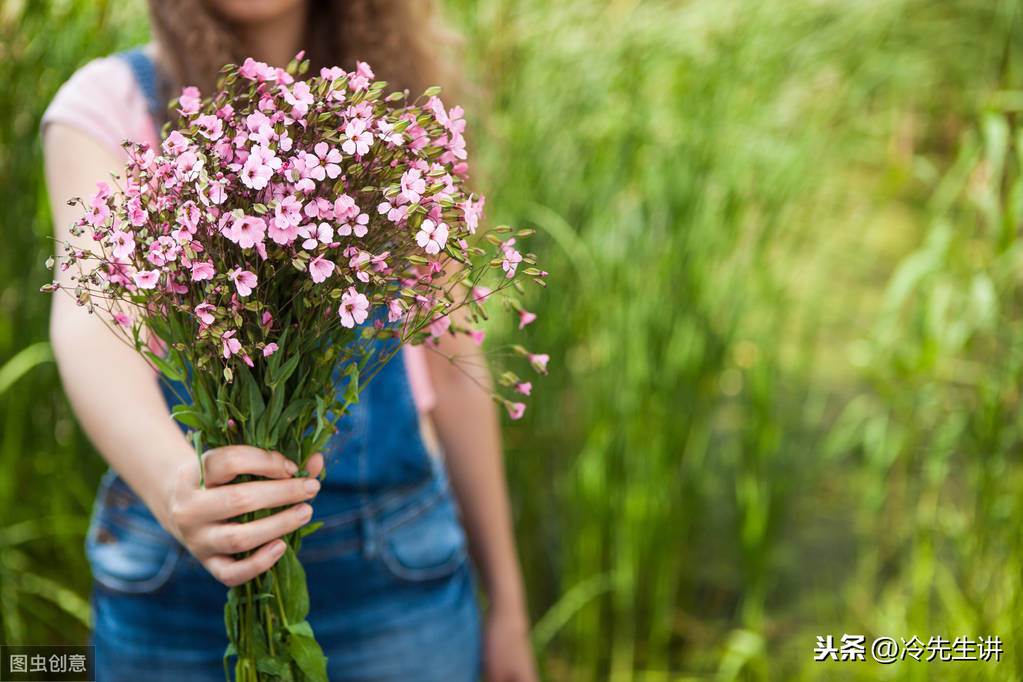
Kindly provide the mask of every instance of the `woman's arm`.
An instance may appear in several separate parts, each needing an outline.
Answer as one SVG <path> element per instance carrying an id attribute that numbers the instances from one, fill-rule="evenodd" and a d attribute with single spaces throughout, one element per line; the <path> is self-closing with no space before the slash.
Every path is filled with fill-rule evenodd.
<path id="1" fill-rule="evenodd" d="M 488 395 L 476 382 L 489 386 L 492 382 L 484 358 L 472 340 L 461 334 L 456 337 L 445 336 L 440 342 L 440 353 L 428 353 L 428 367 L 438 398 L 431 416 L 444 452 L 453 488 L 463 514 L 473 557 L 480 571 L 489 600 L 485 658 L 487 678 L 490 682 L 531 682 L 536 679 L 529 639 L 529 627 L 524 590 L 515 545 L 501 449 L 497 412 Z M 459 367 L 454 366 L 447 358 L 452 356 L 460 358 Z"/>
<path id="2" fill-rule="evenodd" d="M 99 311 L 91 315 L 63 292 L 55 293 L 49 334 L 64 387 L 76 416 L 96 448 L 137 493 L 168 532 L 172 533 L 219 579 L 226 583 L 240 583 L 268 569 L 279 557 L 284 545 L 275 539 L 306 523 L 312 511 L 308 504 L 300 504 L 248 525 L 223 521 L 242 512 L 305 501 L 316 493 L 305 488 L 305 479 L 291 479 L 295 469 L 283 456 L 243 446 L 208 451 L 208 489 L 199 489 L 198 458 L 170 416 L 151 367 L 106 327 Z M 80 215 L 78 208 L 67 205 L 66 199 L 93 195 L 98 181 L 110 181 L 110 173 L 120 173 L 124 164 L 89 136 L 60 123 L 47 126 L 44 141 L 47 182 L 58 241 L 80 244 L 83 248 L 96 247 L 70 234 L 69 227 Z M 253 473 L 281 480 L 225 485 L 241 473 Z M 261 548 L 244 561 L 235 561 L 230 554 Z M 60 273 L 58 265 L 56 277 L 65 285 L 73 272 Z M 64 254 L 58 243 L 57 259 Z"/>

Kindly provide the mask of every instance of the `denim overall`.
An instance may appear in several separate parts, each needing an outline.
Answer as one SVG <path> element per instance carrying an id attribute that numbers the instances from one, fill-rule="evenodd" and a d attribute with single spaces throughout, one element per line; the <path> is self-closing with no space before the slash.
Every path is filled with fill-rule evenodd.
<path id="1" fill-rule="evenodd" d="M 359 401 L 338 423 L 339 430 L 326 448 L 327 474 L 320 494 L 313 500 L 314 518 L 325 525 L 304 540 L 300 556 L 306 569 L 311 599 L 310 621 L 327 656 L 330 680 L 454 682 L 478 680 L 480 665 L 480 628 L 472 570 L 466 553 L 466 540 L 442 467 L 427 451 L 420 436 L 418 417 L 400 351 L 365 388 Z M 162 527 L 122 479 L 109 470 L 101 482 L 85 546 L 95 580 L 92 599 L 98 682 L 223 681 L 222 655 L 227 643 L 222 619 L 226 590 Z M 155 113 L 160 113 L 155 68 L 143 51 L 135 50 L 118 55 L 126 60 Z M 169 405 L 174 394 L 165 386 Z"/>

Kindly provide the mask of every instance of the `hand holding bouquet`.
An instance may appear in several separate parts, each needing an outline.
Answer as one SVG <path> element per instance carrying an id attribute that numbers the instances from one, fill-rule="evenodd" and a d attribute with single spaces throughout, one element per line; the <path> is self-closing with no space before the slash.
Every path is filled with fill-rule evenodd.
<path id="1" fill-rule="evenodd" d="M 445 108 L 433 88 L 412 101 L 407 93 L 385 94 L 386 87 L 363 62 L 351 73 L 336 67 L 299 81 L 309 66 L 299 56 L 284 70 L 251 60 L 224 68 L 217 92 L 204 100 L 195 88 L 186 88 L 175 104 L 179 119 L 158 150 L 127 143 L 130 162 L 114 187 L 101 183 L 72 229 L 78 243 L 64 245 L 60 267 L 71 276 L 43 290 L 64 289 L 103 320 L 166 377 L 188 390 L 172 415 L 189 429 L 197 453 L 223 445 L 244 444 L 281 452 L 301 468 L 334 434 L 334 424 L 381 367 L 406 343 L 432 345 L 445 334 L 467 334 L 482 342 L 479 325 L 496 298 L 519 313 L 521 326 L 534 319 L 513 297 L 526 279 L 543 285 L 545 274 L 516 242 L 530 233 L 505 227 L 477 233 L 485 201 L 464 189 L 467 170 L 462 110 Z M 230 643 L 224 663 L 235 657 L 235 679 L 326 680 L 326 661 L 308 623 L 309 597 L 297 552 L 307 528 L 285 538 L 289 547 L 272 570 L 229 591 L 224 617 Z M 508 393 L 529 394 L 532 384 L 507 370 L 497 382 Z M 513 345 L 512 352 L 543 374 L 548 358 Z M 493 393 L 514 419 L 523 415 L 524 403 Z M 265 509 L 236 520 L 247 522 L 273 513 Z"/>

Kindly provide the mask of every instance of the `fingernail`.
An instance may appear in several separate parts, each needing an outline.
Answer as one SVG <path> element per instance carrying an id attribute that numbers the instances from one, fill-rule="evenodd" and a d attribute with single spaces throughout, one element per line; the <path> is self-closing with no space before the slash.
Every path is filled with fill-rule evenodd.
<path id="1" fill-rule="evenodd" d="M 285 468 L 286 472 L 290 475 L 294 475 L 298 470 L 298 466 L 294 461 L 288 460 L 285 464 Z"/>
<path id="2" fill-rule="evenodd" d="M 305 481 L 304 485 L 307 493 L 312 494 L 316 493 L 320 488 L 320 484 L 318 480 L 314 478 L 312 478 Z"/>
<path id="3" fill-rule="evenodd" d="M 299 517 L 303 522 L 308 520 L 312 516 L 313 508 L 309 505 L 302 505 L 299 511 Z"/>
<path id="4" fill-rule="evenodd" d="M 273 557 L 278 557 L 284 553 L 286 546 L 283 541 L 278 541 L 271 549 L 271 553 Z"/>

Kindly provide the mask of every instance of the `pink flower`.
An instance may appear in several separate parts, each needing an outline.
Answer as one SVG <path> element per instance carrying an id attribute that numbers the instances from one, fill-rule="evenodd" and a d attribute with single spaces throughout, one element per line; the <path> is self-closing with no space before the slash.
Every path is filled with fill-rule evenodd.
<path id="1" fill-rule="evenodd" d="M 237 331 L 233 330 L 224 333 L 221 339 L 222 340 L 223 356 L 226 359 L 240 352 L 242 347 L 240 341 L 234 338 Z"/>
<path id="2" fill-rule="evenodd" d="M 342 155 L 336 148 L 331 147 L 325 142 L 320 142 L 314 146 L 314 154 L 304 154 L 303 159 L 307 176 L 320 181 L 326 178 L 335 179 L 341 174 Z"/>
<path id="3" fill-rule="evenodd" d="M 102 226 L 110 216 L 110 210 L 106 203 L 94 201 L 86 215 L 87 222 L 91 225 L 96 226 Z"/>
<path id="4" fill-rule="evenodd" d="M 225 188 L 225 183 L 221 182 L 211 182 L 207 191 L 207 196 L 210 202 L 216 205 L 220 205 L 226 200 L 227 196 Z"/>
<path id="5" fill-rule="evenodd" d="M 300 232 L 300 227 L 292 224 L 286 221 L 279 221 L 275 219 L 270 222 L 268 230 L 268 234 L 274 243 L 281 245 L 288 245 L 295 241 Z"/>
<path id="6" fill-rule="evenodd" d="M 347 221 L 359 215 L 361 210 L 353 198 L 347 194 L 341 194 L 334 202 L 333 207 L 335 218 L 340 221 Z"/>
<path id="7" fill-rule="evenodd" d="M 318 284 L 323 282 L 331 276 L 335 267 L 335 263 L 321 256 L 317 256 L 309 262 L 308 268 L 310 275 L 314 282 Z"/>
<path id="8" fill-rule="evenodd" d="M 269 357 L 279 349 L 278 344 L 274 343 L 268 343 L 264 348 L 262 352 L 264 357 Z"/>
<path id="9" fill-rule="evenodd" d="M 120 230 L 116 230 L 111 233 L 109 237 L 112 248 L 112 255 L 118 259 L 127 259 L 131 256 L 135 249 L 136 245 L 132 234 Z"/>
<path id="10" fill-rule="evenodd" d="M 194 262 L 191 267 L 191 277 L 192 281 L 200 281 L 214 279 L 215 271 L 212 261 L 203 261 L 201 262 Z"/>
<path id="11" fill-rule="evenodd" d="M 346 222 L 338 228 L 338 235 L 347 236 L 354 234 L 358 238 L 364 237 L 368 231 L 368 224 L 369 216 L 365 213 L 360 213 L 355 219 L 354 225 Z"/>
<path id="12" fill-rule="evenodd" d="M 349 263 L 349 267 L 355 272 L 357 279 L 363 282 L 368 283 L 370 279 L 368 268 L 371 262 L 371 254 L 351 247 L 344 253 L 355 253 L 350 258 Z"/>
<path id="13" fill-rule="evenodd" d="M 436 318 L 429 324 L 429 332 L 433 338 L 438 338 L 448 331 L 451 325 L 451 320 L 449 316 L 444 315 Z"/>
<path id="14" fill-rule="evenodd" d="M 471 294 L 474 301 L 478 304 L 482 303 L 487 297 L 491 295 L 492 291 L 491 289 L 485 286 L 477 286 L 472 289 Z"/>
<path id="15" fill-rule="evenodd" d="M 217 116 L 208 114 L 197 117 L 195 122 L 200 128 L 200 134 L 212 141 L 218 141 L 223 135 L 223 121 Z"/>
<path id="16" fill-rule="evenodd" d="M 342 145 L 343 151 L 348 154 L 362 156 L 369 152 L 370 145 L 373 141 L 372 133 L 366 130 L 366 124 L 362 119 L 356 118 L 348 122 L 345 128 L 344 133 L 346 139 Z"/>
<path id="17" fill-rule="evenodd" d="M 157 270 L 142 270 L 134 273 L 132 276 L 135 283 L 140 289 L 154 289 L 158 282 L 161 273 Z"/>
<path id="18" fill-rule="evenodd" d="M 474 203 L 471 196 L 461 204 L 467 228 L 471 234 L 475 234 L 479 221 L 482 216 L 485 202 L 485 198 L 481 196 L 478 202 Z"/>
<path id="19" fill-rule="evenodd" d="M 284 245 L 292 243 L 298 235 L 300 230 L 299 226 L 302 220 L 302 202 L 290 195 L 280 201 L 275 208 L 275 215 L 270 221 L 268 233 L 272 240 L 277 244 Z"/>
<path id="20" fill-rule="evenodd" d="M 340 78 L 345 75 L 344 70 L 337 66 L 327 68 L 321 68 L 320 72 L 320 76 L 324 79 L 331 82 Z"/>
<path id="21" fill-rule="evenodd" d="M 141 201 L 138 197 L 133 197 L 127 204 L 128 215 L 129 221 L 133 226 L 138 227 L 143 226 L 148 218 L 148 212 L 143 207 Z"/>
<path id="22" fill-rule="evenodd" d="M 434 255 L 439 253 L 444 247 L 446 243 L 448 235 L 448 227 L 444 222 L 436 223 L 430 219 L 425 219 L 422 224 L 420 230 L 416 235 L 417 244 L 425 250 L 429 254 Z"/>
<path id="23" fill-rule="evenodd" d="M 391 323 L 398 321 L 404 314 L 404 310 L 399 299 L 392 299 L 388 304 L 388 322 Z"/>
<path id="24" fill-rule="evenodd" d="M 260 323 L 262 327 L 269 327 L 273 320 L 273 316 L 268 310 L 264 310 L 262 314 Z"/>
<path id="25" fill-rule="evenodd" d="M 520 320 L 518 329 L 519 328 L 520 330 L 537 319 L 536 314 L 522 309 L 519 313 Z"/>
<path id="26" fill-rule="evenodd" d="M 189 147 L 189 141 L 178 131 L 174 129 L 162 143 L 163 150 L 168 154 L 172 156 L 177 156 L 184 152 Z"/>
<path id="27" fill-rule="evenodd" d="M 309 109 L 309 105 L 313 104 L 314 98 L 307 82 L 301 81 L 294 84 L 291 90 L 281 85 L 281 93 L 286 101 L 292 106 L 292 115 L 297 118 L 305 116 Z"/>
<path id="28" fill-rule="evenodd" d="M 249 132 L 247 139 L 254 141 L 261 145 L 267 145 L 274 139 L 276 135 L 270 119 L 263 112 L 257 111 L 245 116 L 245 127 Z"/>
<path id="29" fill-rule="evenodd" d="M 93 205 L 99 202 L 104 202 L 112 193 L 109 184 L 103 181 L 100 181 L 96 183 L 97 190 L 90 199 Z"/>
<path id="30" fill-rule="evenodd" d="M 367 319 L 370 306 L 368 299 L 361 293 L 359 293 L 352 287 L 350 287 L 342 296 L 338 312 L 342 325 L 347 328 L 351 328 L 363 323 Z"/>
<path id="31" fill-rule="evenodd" d="M 531 395 L 532 386 L 531 382 L 519 382 L 514 387 L 515 391 L 523 395 L 527 396 Z"/>
<path id="32" fill-rule="evenodd" d="M 386 275 L 391 273 L 391 269 L 387 261 L 390 256 L 390 252 L 387 251 L 371 256 L 371 266 L 373 271 L 377 273 L 382 273 Z"/>
<path id="33" fill-rule="evenodd" d="M 223 231 L 223 235 L 243 249 L 251 248 L 264 240 L 267 230 L 265 221 L 261 218 L 254 216 L 243 216 L 233 221 L 228 229 Z"/>
<path id="34" fill-rule="evenodd" d="M 240 176 L 242 182 L 245 186 L 255 190 L 261 190 L 265 188 L 273 176 L 274 172 L 281 168 L 282 163 L 273 150 L 264 145 L 258 145 L 251 150 L 243 166 Z"/>
<path id="35" fill-rule="evenodd" d="M 195 234 L 201 217 L 201 212 L 199 208 L 193 201 L 189 200 L 179 208 L 176 215 L 178 224 L 185 228 L 188 233 Z"/>
<path id="36" fill-rule="evenodd" d="M 472 330 L 467 333 L 477 346 L 481 346 L 484 341 L 485 337 L 485 332 L 482 330 Z"/>
<path id="37" fill-rule="evenodd" d="M 376 124 L 379 131 L 378 138 L 388 144 L 396 146 L 400 146 L 404 144 L 404 138 L 401 132 L 395 131 L 395 124 L 386 121 L 382 119 L 378 119 Z"/>
<path id="38" fill-rule="evenodd" d="M 250 295 L 257 284 L 257 276 L 252 272 L 238 268 L 229 271 L 229 277 L 234 283 L 240 297 L 246 297 Z"/>
<path id="39" fill-rule="evenodd" d="M 408 206 L 399 205 L 400 201 L 405 201 L 399 194 L 395 204 L 386 201 L 379 203 L 377 209 L 378 213 L 382 215 L 386 214 L 388 220 L 396 224 L 400 224 L 406 219 L 408 212 Z"/>
<path id="40" fill-rule="evenodd" d="M 549 354 L 528 354 L 528 359 L 534 370 L 542 374 L 547 374 L 547 367 L 549 360 Z"/>
<path id="41" fill-rule="evenodd" d="M 519 402 L 506 402 L 505 406 L 511 419 L 516 420 L 521 419 L 526 409 L 526 404 Z"/>
<path id="42" fill-rule="evenodd" d="M 196 315 L 204 325 L 208 326 L 213 324 L 215 320 L 213 313 L 216 311 L 215 307 L 211 304 L 204 302 L 195 307 L 194 311 Z"/>
<path id="43" fill-rule="evenodd" d="M 251 58 L 247 58 L 239 70 L 239 74 L 244 78 L 256 81 L 277 81 L 277 70 L 263 62 L 256 61 Z"/>
<path id="44" fill-rule="evenodd" d="M 401 188 L 401 196 L 410 203 L 416 203 L 421 200 L 421 196 L 426 190 L 426 181 L 422 176 L 422 172 L 418 169 L 414 168 L 403 173 L 400 184 Z"/>
<path id="45" fill-rule="evenodd" d="M 349 86 L 351 90 L 356 92 L 367 89 L 374 76 L 373 72 L 367 63 L 359 61 L 357 64 L 356 71 L 350 74 L 349 81 Z"/>
<path id="46" fill-rule="evenodd" d="M 149 250 L 146 255 L 146 259 L 154 265 L 160 267 L 169 262 L 176 260 L 180 247 L 174 239 L 165 235 L 159 237 L 149 245 Z"/>
<path id="47" fill-rule="evenodd" d="M 129 327 L 132 325 L 132 321 L 130 317 L 125 314 L 121 312 L 115 312 L 113 315 L 115 322 L 123 327 Z"/>
<path id="48" fill-rule="evenodd" d="M 514 277 L 518 265 L 522 260 L 521 254 L 511 246 L 516 240 L 510 239 L 501 246 L 505 257 L 502 261 L 502 268 L 509 279 Z"/>
<path id="49" fill-rule="evenodd" d="M 194 86 L 188 86 L 183 89 L 179 99 L 179 109 L 180 113 L 187 116 L 192 115 L 199 111 L 201 103 L 201 95 L 199 89 Z"/>
<path id="50" fill-rule="evenodd" d="M 197 179 L 203 168 L 203 160 L 193 151 L 187 150 L 176 159 L 174 166 L 174 171 L 176 179 L 183 181 L 191 181 Z"/>
<path id="51" fill-rule="evenodd" d="M 317 225 L 308 224 L 303 226 L 298 229 L 298 235 L 304 238 L 302 248 L 309 250 L 313 250 L 320 244 L 328 245 L 334 241 L 334 228 L 326 222 L 322 222 Z"/>

